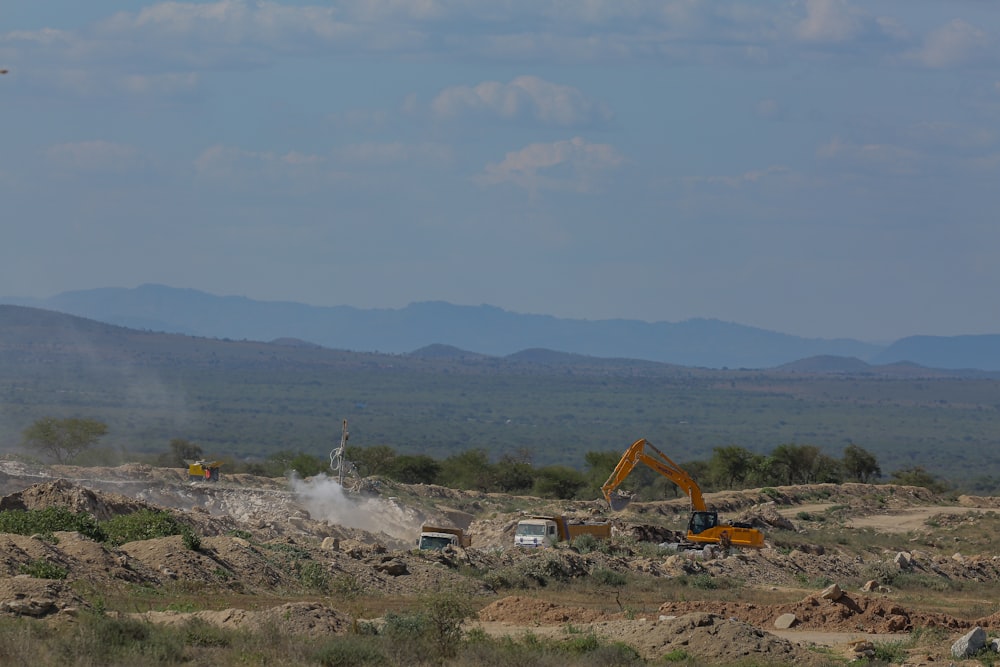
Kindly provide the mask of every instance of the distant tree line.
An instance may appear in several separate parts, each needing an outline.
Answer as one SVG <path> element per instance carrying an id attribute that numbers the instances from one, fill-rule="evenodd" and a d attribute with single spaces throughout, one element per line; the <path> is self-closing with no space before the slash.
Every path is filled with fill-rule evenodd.
<path id="1" fill-rule="evenodd" d="M 385 444 L 367 447 L 347 446 L 345 455 L 362 477 L 379 476 L 407 484 L 434 484 L 459 489 L 529 495 L 555 499 L 587 499 L 599 496 L 600 488 L 620 460 L 622 451 L 587 451 L 583 470 L 561 465 L 534 467 L 530 450 L 521 450 L 493 461 L 486 449 L 470 449 L 439 460 L 425 454 L 402 454 Z M 704 492 L 802 484 L 855 482 L 878 483 L 883 475 L 875 455 L 854 443 L 848 445 L 839 459 L 822 452 L 818 446 L 788 443 L 776 446 L 769 454 L 761 454 L 736 445 L 714 447 L 710 459 L 685 462 L 681 466 L 696 480 Z M 36 421 L 22 433 L 22 446 L 40 456 L 60 464 L 87 462 L 85 454 L 107 433 L 107 425 L 95 419 L 46 417 Z M 292 472 L 304 477 L 329 472 L 329 460 L 303 452 L 279 451 L 259 462 L 225 462 L 229 471 L 279 477 Z M 647 500 L 677 496 L 679 492 L 674 483 L 639 464 L 620 488 L 637 492 Z M 189 462 L 204 457 L 200 445 L 177 437 L 168 443 L 168 449 L 149 463 L 170 467 L 186 467 Z M 920 466 L 894 471 L 887 481 L 898 484 L 926 487 L 941 493 L 949 486 Z"/>

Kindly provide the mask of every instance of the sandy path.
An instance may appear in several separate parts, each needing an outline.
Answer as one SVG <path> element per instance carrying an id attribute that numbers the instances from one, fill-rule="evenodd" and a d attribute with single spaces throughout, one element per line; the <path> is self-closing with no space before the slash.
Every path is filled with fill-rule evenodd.
<path id="1" fill-rule="evenodd" d="M 880 532 L 895 533 L 904 533 L 926 527 L 926 521 L 934 516 L 943 514 L 952 515 L 967 514 L 971 512 L 981 511 L 974 508 L 962 507 L 921 507 L 905 509 L 883 514 L 876 514 L 850 519 L 845 526 L 852 528 L 871 528 Z"/>

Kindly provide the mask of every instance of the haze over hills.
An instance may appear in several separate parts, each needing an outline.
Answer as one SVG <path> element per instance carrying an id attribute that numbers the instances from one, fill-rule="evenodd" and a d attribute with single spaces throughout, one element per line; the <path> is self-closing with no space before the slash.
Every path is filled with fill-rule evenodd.
<path id="1" fill-rule="evenodd" d="M 505 356 L 531 349 L 544 349 L 594 357 L 639 359 L 693 367 L 716 368 L 773 368 L 811 357 L 841 357 L 878 365 L 906 362 L 928 367 L 952 369 L 1000 370 L 1000 335 L 940 337 L 913 336 L 885 345 L 850 339 L 817 339 L 800 337 L 713 319 L 694 319 L 676 323 L 629 320 L 576 320 L 510 312 L 490 305 L 464 306 L 440 302 L 414 303 L 400 309 L 364 309 L 348 306 L 321 307 L 289 302 L 269 302 L 234 296 L 218 296 L 195 290 L 148 284 L 135 288 L 104 288 L 65 292 L 46 299 L 2 297 L 0 303 L 43 308 L 136 329 L 228 339 L 267 341 L 290 338 L 330 348 L 365 352 L 408 353 L 435 345 L 449 346 L 475 354 Z"/>

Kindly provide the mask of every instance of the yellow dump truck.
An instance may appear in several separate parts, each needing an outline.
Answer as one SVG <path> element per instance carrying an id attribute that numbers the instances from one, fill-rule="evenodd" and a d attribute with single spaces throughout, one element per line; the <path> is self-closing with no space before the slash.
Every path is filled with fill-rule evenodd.
<path id="1" fill-rule="evenodd" d="M 192 481 L 208 481 L 215 482 L 219 481 L 219 470 L 223 463 L 222 461 L 210 461 L 198 460 L 200 461 L 189 462 L 188 469 L 189 479 Z"/>

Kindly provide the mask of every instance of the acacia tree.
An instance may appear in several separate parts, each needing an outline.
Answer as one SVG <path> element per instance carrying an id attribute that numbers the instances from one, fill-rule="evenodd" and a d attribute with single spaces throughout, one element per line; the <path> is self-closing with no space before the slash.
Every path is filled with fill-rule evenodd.
<path id="1" fill-rule="evenodd" d="M 849 477 L 858 481 L 865 483 L 881 477 L 881 469 L 876 458 L 873 454 L 858 446 L 852 443 L 845 448 L 843 459 L 843 465 Z"/>
<path id="2" fill-rule="evenodd" d="M 44 417 L 36 421 L 23 432 L 22 446 L 41 453 L 54 459 L 59 464 L 65 463 L 93 445 L 108 432 L 107 425 L 97 420 L 81 418 L 69 418 L 59 419 L 51 417 Z"/>
<path id="3" fill-rule="evenodd" d="M 717 447 L 713 449 L 713 455 L 709 462 L 709 466 L 715 478 L 722 487 L 731 489 L 742 487 L 752 470 L 751 466 L 754 457 L 753 453 L 739 446 L 733 445 L 725 447 Z"/>

